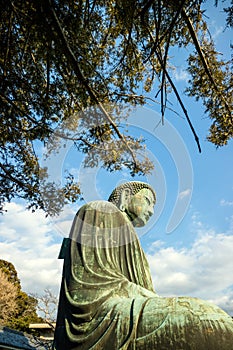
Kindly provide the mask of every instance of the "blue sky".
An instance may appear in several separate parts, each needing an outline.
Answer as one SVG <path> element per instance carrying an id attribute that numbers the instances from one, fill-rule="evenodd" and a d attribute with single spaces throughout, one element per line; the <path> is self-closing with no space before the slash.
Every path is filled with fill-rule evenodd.
<path id="1" fill-rule="evenodd" d="M 193 137 L 184 118 L 178 117 L 171 111 L 167 110 L 165 124 L 156 128 L 158 118 L 160 118 L 159 106 L 151 104 L 135 111 L 130 121 L 129 129 L 136 135 L 141 135 L 146 138 L 147 153 L 155 165 L 155 169 L 150 176 L 131 178 L 127 172 L 107 173 L 99 168 L 90 170 L 82 168 L 82 157 L 74 154 L 72 146 L 68 144 L 65 152 L 50 160 L 51 172 L 59 179 L 66 166 L 72 169 L 81 182 L 85 201 L 97 199 L 107 199 L 113 188 L 123 181 L 136 180 L 147 181 L 153 185 L 157 194 L 157 204 L 155 208 L 155 214 L 147 228 L 138 232 L 143 247 L 148 257 L 155 288 L 159 295 L 190 295 L 213 301 L 233 315 L 233 258 L 233 142 L 222 148 L 217 149 L 205 139 L 211 122 L 206 118 L 201 104 L 185 97 L 185 102 L 202 147 L 202 153 L 199 154 Z M 58 219 L 45 218 L 42 212 L 31 213 L 25 210 L 25 202 L 13 202 L 7 205 L 8 212 L 1 217 L 0 230 L 0 257 L 11 262 L 16 266 L 24 291 L 32 293 L 43 293 L 44 288 L 50 288 L 58 295 L 60 285 L 62 261 L 57 259 L 61 242 L 64 236 L 68 236 L 73 216 L 79 205 L 67 206 Z M 231 34 L 229 30 L 224 32 L 224 18 L 219 11 L 212 8 L 212 2 L 207 2 L 210 27 L 219 51 L 223 52 L 225 59 L 230 57 L 229 43 Z M 175 50 L 174 75 L 181 93 L 184 88 L 187 77 L 182 66 L 183 53 Z M 180 206 L 170 227 L 172 232 L 167 233 L 167 227 L 177 199 Z M 179 107 L 176 100 L 171 98 L 174 109 Z M 135 115 L 139 116 L 138 120 L 144 123 L 138 122 Z"/>

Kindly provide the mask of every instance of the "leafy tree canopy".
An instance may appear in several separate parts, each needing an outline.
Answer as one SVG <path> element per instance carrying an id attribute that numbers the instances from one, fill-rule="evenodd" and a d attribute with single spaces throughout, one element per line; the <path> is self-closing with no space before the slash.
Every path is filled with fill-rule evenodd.
<path id="1" fill-rule="evenodd" d="M 17 304 L 16 300 L 17 296 L 17 286 L 16 286 L 9 281 L 6 274 L 0 269 L 0 324 L 1 326 L 8 323 L 11 318 L 15 313 L 17 309 Z"/>
<path id="2" fill-rule="evenodd" d="M 20 281 L 18 277 L 17 272 L 13 264 L 10 262 L 4 260 L 0 260 L 0 267 L 1 271 L 5 274 L 9 282 L 18 287 L 20 286 Z"/>
<path id="3" fill-rule="evenodd" d="M 38 300 L 22 291 L 19 278 L 18 278 L 16 270 L 13 264 L 9 262 L 4 260 L 0 260 L 0 310 L 1 308 L 0 317 L 0 324 L 17 330 L 26 332 L 30 333 L 29 324 L 32 323 L 43 322 L 42 318 L 38 316 L 36 311 Z"/>
<path id="4" fill-rule="evenodd" d="M 0 201 L 2 205 L 17 196 L 26 199 L 32 209 L 42 208 L 48 214 L 56 214 L 67 201 L 75 201 L 80 195 L 80 190 L 72 175 L 67 174 L 67 183 L 62 187 L 49 182 L 46 170 L 40 167 L 35 145 L 39 141 L 49 143 L 50 151 L 58 148 L 64 138 L 72 138 L 77 150 L 89 154 L 86 160 L 88 166 L 99 164 L 111 171 L 120 169 L 123 165 L 129 168 L 132 174 L 149 172 L 152 166 L 148 159 L 140 163 L 135 154 L 143 147 L 142 140 L 134 138 L 120 128 L 119 114 L 122 112 L 113 106 L 121 104 L 135 105 L 146 103 L 150 91 L 156 87 L 158 92 L 154 98 L 160 98 L 162 120 L 164 116 L 169 92 L 175 93 L 198 144 L 198 139 L 182 100 L 171 74 L 172 61 L 169 55 L 171 47 L 187 48 L 193 46 L 187 63 L 190 79 L 186 90 L 187 94 L 203 101 L 207 114 L 212 121 L 208 139 L 218 146 L 225 145 L 233 135 L 232 108 L 232 88 L 231 63 L 224 61 L 216 50 L 204 19 L 202 0 L 181 0 L 177 1 L 149 0 L 119 0 L 115 1 L 89 0 L 13 0 L 5 1 L 1 0 L 1 12 L 0 16 L 1 34 L 0 69 L 1 78 L 0 85 L 1 120 L 0 131 L 0 172 L 1 180 Z M 227 25 L 232 26 L 233 2 L 225 7 Z M 75 133 L 78 127 L 82 126 L 82 133 Z M 139 87 L 142 94 L 138 95 Z M 89 112 L 85 113 L 87 107 Z"/>

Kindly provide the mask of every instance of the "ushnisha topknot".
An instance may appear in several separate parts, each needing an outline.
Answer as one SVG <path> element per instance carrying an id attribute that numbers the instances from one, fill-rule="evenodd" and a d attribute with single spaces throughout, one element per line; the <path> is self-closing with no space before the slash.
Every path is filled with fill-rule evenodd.
<path id="1" fill-rule="evenodd" d="M 155 203 L 156 201 L 156 196 L 155 192 L 152 187 L 148 184 L 144 182 L 136 181 L 130 181 L 132 182 L 127 182 L 122 184 L 115 188 L 111 194 L 108 199 L 109 202 L 111 202 L 117 206 L 119 205 L 121 193 L 123 189 L 130 189 L 130 190 L 133 196 L 134 195 L 143 189 L 148 189 L 152 191 L 154 198 Z"/>

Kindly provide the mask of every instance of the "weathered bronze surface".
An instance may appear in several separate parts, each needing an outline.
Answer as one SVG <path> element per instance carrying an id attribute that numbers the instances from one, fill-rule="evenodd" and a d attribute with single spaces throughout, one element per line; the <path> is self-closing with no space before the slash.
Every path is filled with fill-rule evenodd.
<path id="1" fill-rule="evenodd" d="M 143 226 L 152 214 L 155 201 L 155 194 L 146 184 L 135 182 L 117 188 L 108 201 L 96 201 L 83 206 L 77 213 L 72 226 L 70 236 L 64 243 L 60 257 L 64 258 L 64 265 L 54 345 L 54 350 L 87 350 L 91 349 L 100 350 L 136 350 L 233 350 L 233 322 L 230 316 L 216 306 L 196 298 L 184 297 L 160 297 L 154 291 L 148 264 L 133 226 Z"/>

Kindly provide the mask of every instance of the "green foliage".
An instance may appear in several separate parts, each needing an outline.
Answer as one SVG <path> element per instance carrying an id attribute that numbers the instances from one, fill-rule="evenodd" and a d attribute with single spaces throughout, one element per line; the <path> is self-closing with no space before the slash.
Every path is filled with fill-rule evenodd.
<path id="1" fill-rule="evenodd" d="M 38 323 L 43 322 L 43 319 L 37 315 L 36 311 L 37 303 L 37 299 L 34 298 L 28 295 L 24 292 L 20 290 L 18 294 L 17 299 L 18 309 L 14 317 L 11 318 L 8 323 L 7 326 L 13 329 L 14 329 L 25 332 L 30 333 L 29 324 L 32 323 Z"/>
<path id="2" fill-rule="evenodd" d="M 227 17 L 226 22 L 229 27 L 233 27 L 233 0 L 231 0 L 231 6 L 229 6 L 225 8 L 224 7 L 224 12 L 227 13 Z"/>
<path id="3" fill-rule="evenodd" d="M 0 260 L 0 268 L 2 272 L 6 275 L 10 283 L 17 286 L 18 288 L 20 285 L 20 281 L 18 277 L 17 272 L 13 264 L 9 262 L 4 260 Z"/>
<path id="4" fill-rule="evenodd" d="M 214 76 L 214 82 L 212 82 L 212 90 L 210 87 L 210 82 L 207 74 L 197 53 L 194 55 L 190 55 L 189 62 L 189 69 L 188 69 L 192 79 L 190 83 L 192 82 L 191 88 L 187 88 L 188 95 L 196 97 L 197 101 L 201 97 L 206 108 L 206 112 L 214 121 L 210 128 L 210 133 L 207 138 L 216 145 L 221 146 L 227 144 L 230 137 L 233 137 L 233 118 L 232 114 L 233 94 L 232 95 L 233 77 L 229 65 L 222 60 L 218 60 L 218 54 L 214 49 L 213 44 L 203 40 L 203 50 L 205 53 L 205 59 L 211 71 L 212 76 Z"/>
<path id="5" fill-rule="evenodd" d="M 1 122 L 0 127 L 0 172 L 1 180 L 0 195 L 1 211 L 5 202 L 19 197 L 27 200 L 32 211 L 41 207 L 49 216 L 58 213 L 65 204 L 80 199 L 80 189 L 72 174 L 67 174 L 67 182 L 62 186 L 49 181 L 47 170 L 41 166 L 36 148 L 46 145 L 50 153 L 62 146 L 62 140 L 67 139 L 73 140 L 77 150 L 87 154 L 86 166 L 102 166 L 111 171 L 120 170 L 124 166 L 128 168 L 132 175 L 150 172 L 152 165 L 147 157 L 143 161 L 137 157 L 143 150 L 143 140 L 133 138 L 122 128 L 119 116 L 123 114 L 127 118 L 127 111 L 123 111 L 115 106 L 144 104 L 150 92 L 158 90 L 156 96 L 160 96 L 161 112 L 163 118 L 169 93 L 174 91 L 191 127 L 191 123 L 172 78 L 169 50 L 173 47 L 190 48 L 193 44 L 193 51 L 188 60 L 188 69 L 192 77 L 186 92 L 197 99 L 201 98 L 206 108 L 206 112 L 213 121 L 208 139 L 219 146 L 225 144 L 232 136 L 232 120 L 230 114 L 232 107 L 232 81 L 230 81 L 230 63 L 219 60 L 211 39 L 207 39 L 207 28 L 202 11 L 203 0 L 181 1 L 169 1 L 81 0 L 77 1 L 65 0 L 17 0 L 1 1 L 0 28 L 1 35 L 0 70 L 1 77 L 0 86 Z M 232 25 L 232 7 L 226 7 L 227 24 Z M 142 94 L 138 95 L 139 86 Z"/>
<path id="6" fill-rule="evenodd" d="M 42 318 L 38 317 L 36 310 L 37 308 L 37 299 L 33 297 L 28 295 L 24 292 L 21 289 L 20 281 L 17 275 L 16 269 L 13 264 L 4 260 L 0 260 L 0 269 L 7 277 L 9 282 L 13 285 L 17 287 L 17 294 L 15 298 L 16 306 L 15 304 L 14 310 L 11 314 L 7 321 L 4 325 L 16 330 L 23 331 L 28 333 L 30 332 L 29 325 L 31 323 L 43 322 Z"/>

